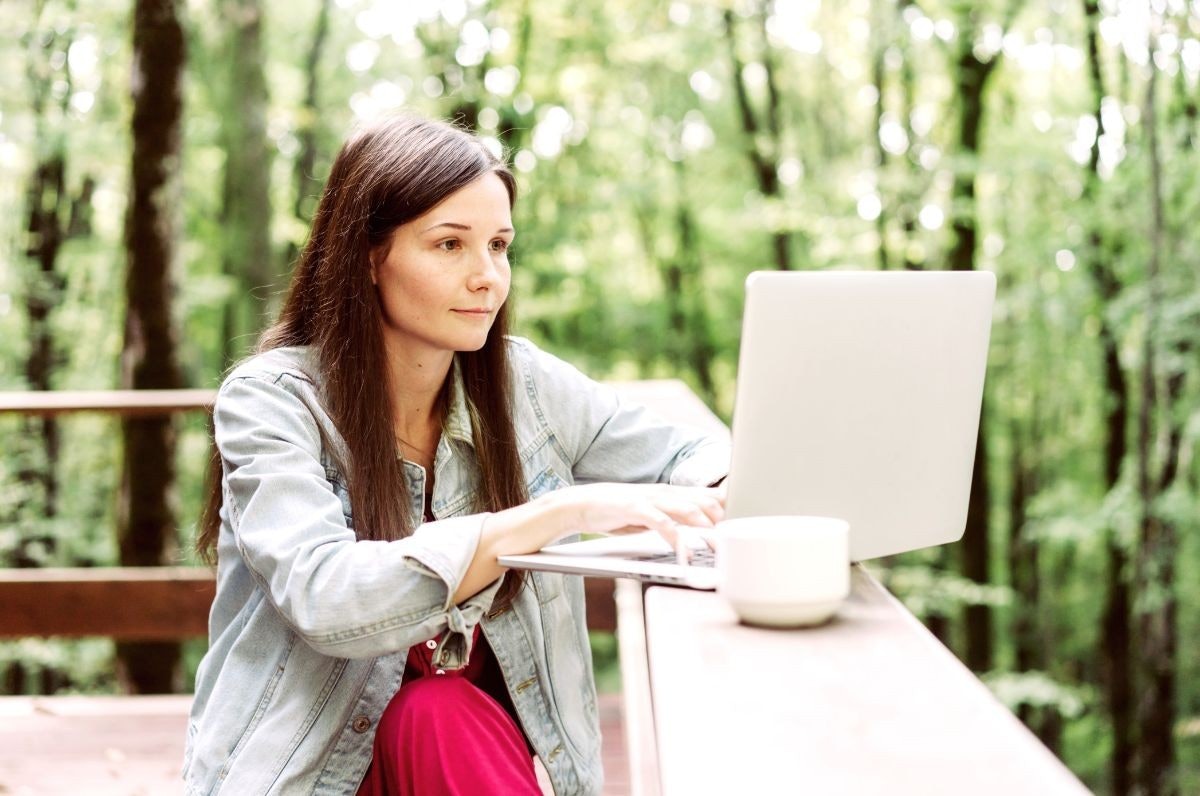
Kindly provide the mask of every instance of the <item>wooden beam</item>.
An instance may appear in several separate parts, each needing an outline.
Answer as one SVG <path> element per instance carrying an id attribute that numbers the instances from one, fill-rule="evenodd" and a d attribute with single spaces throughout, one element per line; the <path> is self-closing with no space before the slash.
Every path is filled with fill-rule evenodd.
<path id="1" fill-rule="evenodd" d="M 127 416 L 158 416 L 175 412 L 210 410 L 215 399 L 216 391 L 203 389 L 183 389 L 179 390 L 109 390 L 87 391 L 0 391 L 0 414 L 13 413 L 26 415 L 47 416 L 80 412 L 97 412 Z"/>
<path id="2" fill-rule="evenodd" d="M 0 569 L 0 638 L 36 636 L 106 636 L 121 640 L 170 640 L 206 635 L 208 614 L 215 588 L 212 572 L 205 567 L 108 567 L 100 568 Z"/>
<path id="3" fill-rule="evenodd" d="M 105 794 L 113 796 L 128 794 L 182 794 L 183 788 L 178 765 L 183 758 L 192 695 L 181 695 L 0 697 L 0 794 Z M 602 741 L 600 745 L 607 793 L 622 793 L 628 776 L 623 747 L 620 695 L 613 693 L 600 693 L 597 704 Z"/>
<path id="4" fill-rule="evenodd" d="M 66 637 L 102 636 L 122 640 L 170 640 L 207 635 L 208 612 L 216 590 L 212 571 L 202 567 L 108 567 L 82 568 L 2 569 L 0 578 L 0 638 L 61 636 Z M 612 632 L 616 626 L 612 580 L 585 579 L 588 625 L 591 630 Z"/>
<path id="5" fill-rule="evenodd" d="M 171 390 L 0 391 L 0 414 L 6 413 L 45 416 L 81 412 L 95 412 L 131 416 L 147 416 L 186 411 L 210 411 L 217 395 L 214 389 L 177 389 Z M 682 381 L 670 379 L 632 382 L 611 382 L 626 400 L 644 404 L 660 414 L 677 422 L 689 423 L 716 432 L 725 432 L 725 427 Z"/>
<path id="6" fill-rule="evenodd" d="M 610 579 L 584 578 L 585 595 L 588 630 L 595 631 L 614 632 L 617 626 L 616 617 L 616 605 L 614 597 L 615 587 L 615 581 Z"/>

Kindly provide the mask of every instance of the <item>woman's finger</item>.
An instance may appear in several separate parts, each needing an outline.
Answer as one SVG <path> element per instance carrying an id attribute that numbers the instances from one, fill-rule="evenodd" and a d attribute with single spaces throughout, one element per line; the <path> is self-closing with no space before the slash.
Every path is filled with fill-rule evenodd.
<path id="1" fill-rule="evenodd" d="M 585 486 L 569 488 L 582 499 L 581 512 L 582 530 L 604 533 L 622 533 L 637 528 L 665 530 L 672 544 L 675 538 L 671 528 L 675 523 L 702 528 L 712 527 L 724 517 L 724 509 L 714 489 L 699 487 L 684 487 L 661 484 L 592 484 Z"/>
<path id="2" fill-rule="evenodd" d="M 655 501 L 656 507 L 669 515 L 677 522 L 686 525 L 701 527 L 710 527 L 714 525 L 716 520 L 700 505 L 689 500 L 670 497 L 662 497 Z"/>
<path id="3" fill-rule="evenodd" d="M 698 502 L 698 505 L 710 519 L 714 525 L 724 519 L 725 510 L 723 503 L 714 498 L 707 497 Z"/>

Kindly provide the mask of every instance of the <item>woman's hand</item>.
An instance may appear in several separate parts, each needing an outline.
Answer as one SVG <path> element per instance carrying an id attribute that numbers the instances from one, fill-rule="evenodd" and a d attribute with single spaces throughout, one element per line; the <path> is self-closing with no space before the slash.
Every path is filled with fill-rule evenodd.
<path id="1" fill-rule="evenodd" d="M 647 529 L 656 530 L 675 547 L 678 527 L 711 528 L 724 517 L 724 488 L 685 487 L 662 484 L 632 484 L 598 483 L 568 487 L 538 498 L 557 507 L 561 525 L 555 537 L 547 542 L 575 533 L 597 533 L 618 534 L 642 531 Z"/>
<path id="2" fill-rule="evenodd" d="M 532 553 L 566 536 L 578 533 L 626 533 L 651 529 L 662 535 L 674 549 L 681 550 L 680 535 L 688 528 L 711 528 L 724 517 L 724 487 L 685 487 L 662 484 L 632 484 L 599 483 L 564 488 L 543 495 L 526 504 L 492 514 L 483 522 L 479 546 L 454 596 L 456 604 L 476 593 L 505 572 L 497 563 L 498 556 Z"/>

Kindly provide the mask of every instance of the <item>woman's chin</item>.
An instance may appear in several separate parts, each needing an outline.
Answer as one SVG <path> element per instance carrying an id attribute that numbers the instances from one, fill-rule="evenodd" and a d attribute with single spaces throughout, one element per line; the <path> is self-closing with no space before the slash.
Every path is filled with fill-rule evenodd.
<path id="1" fill-rule="evenodd" d="M 487 344 L 488 336 L 484 335 L 477 338 L 473 338 L 466 340 L 459 341 L 460 343 L 454 350 L 465 353 L 468 352 L 475 352 L 480 350 Z"/>

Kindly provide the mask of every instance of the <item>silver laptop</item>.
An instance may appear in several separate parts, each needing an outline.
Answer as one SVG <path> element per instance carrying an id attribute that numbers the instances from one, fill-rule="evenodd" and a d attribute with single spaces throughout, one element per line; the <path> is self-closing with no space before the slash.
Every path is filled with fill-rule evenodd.
<path id="1" fill-rule="evenodd" d="M 728 518 L 760 515 L 797 514 L 843 517 L 850 522 L 851 559 L 858 561 L 958 541 L 964 532 L 982 398 L 996 282 L 990 272 L 826 272 L 754 272 L 747 280 L 733 423 L 733 448 L 726 509 Z M 696 588 L 716 588 L 711 556 L 687 566 L 675 563 L 673 550 L 654 532 L 554 545 L 534 554 L 500 557 L 503 566 L 603 577 L 624 577 Z"/>

